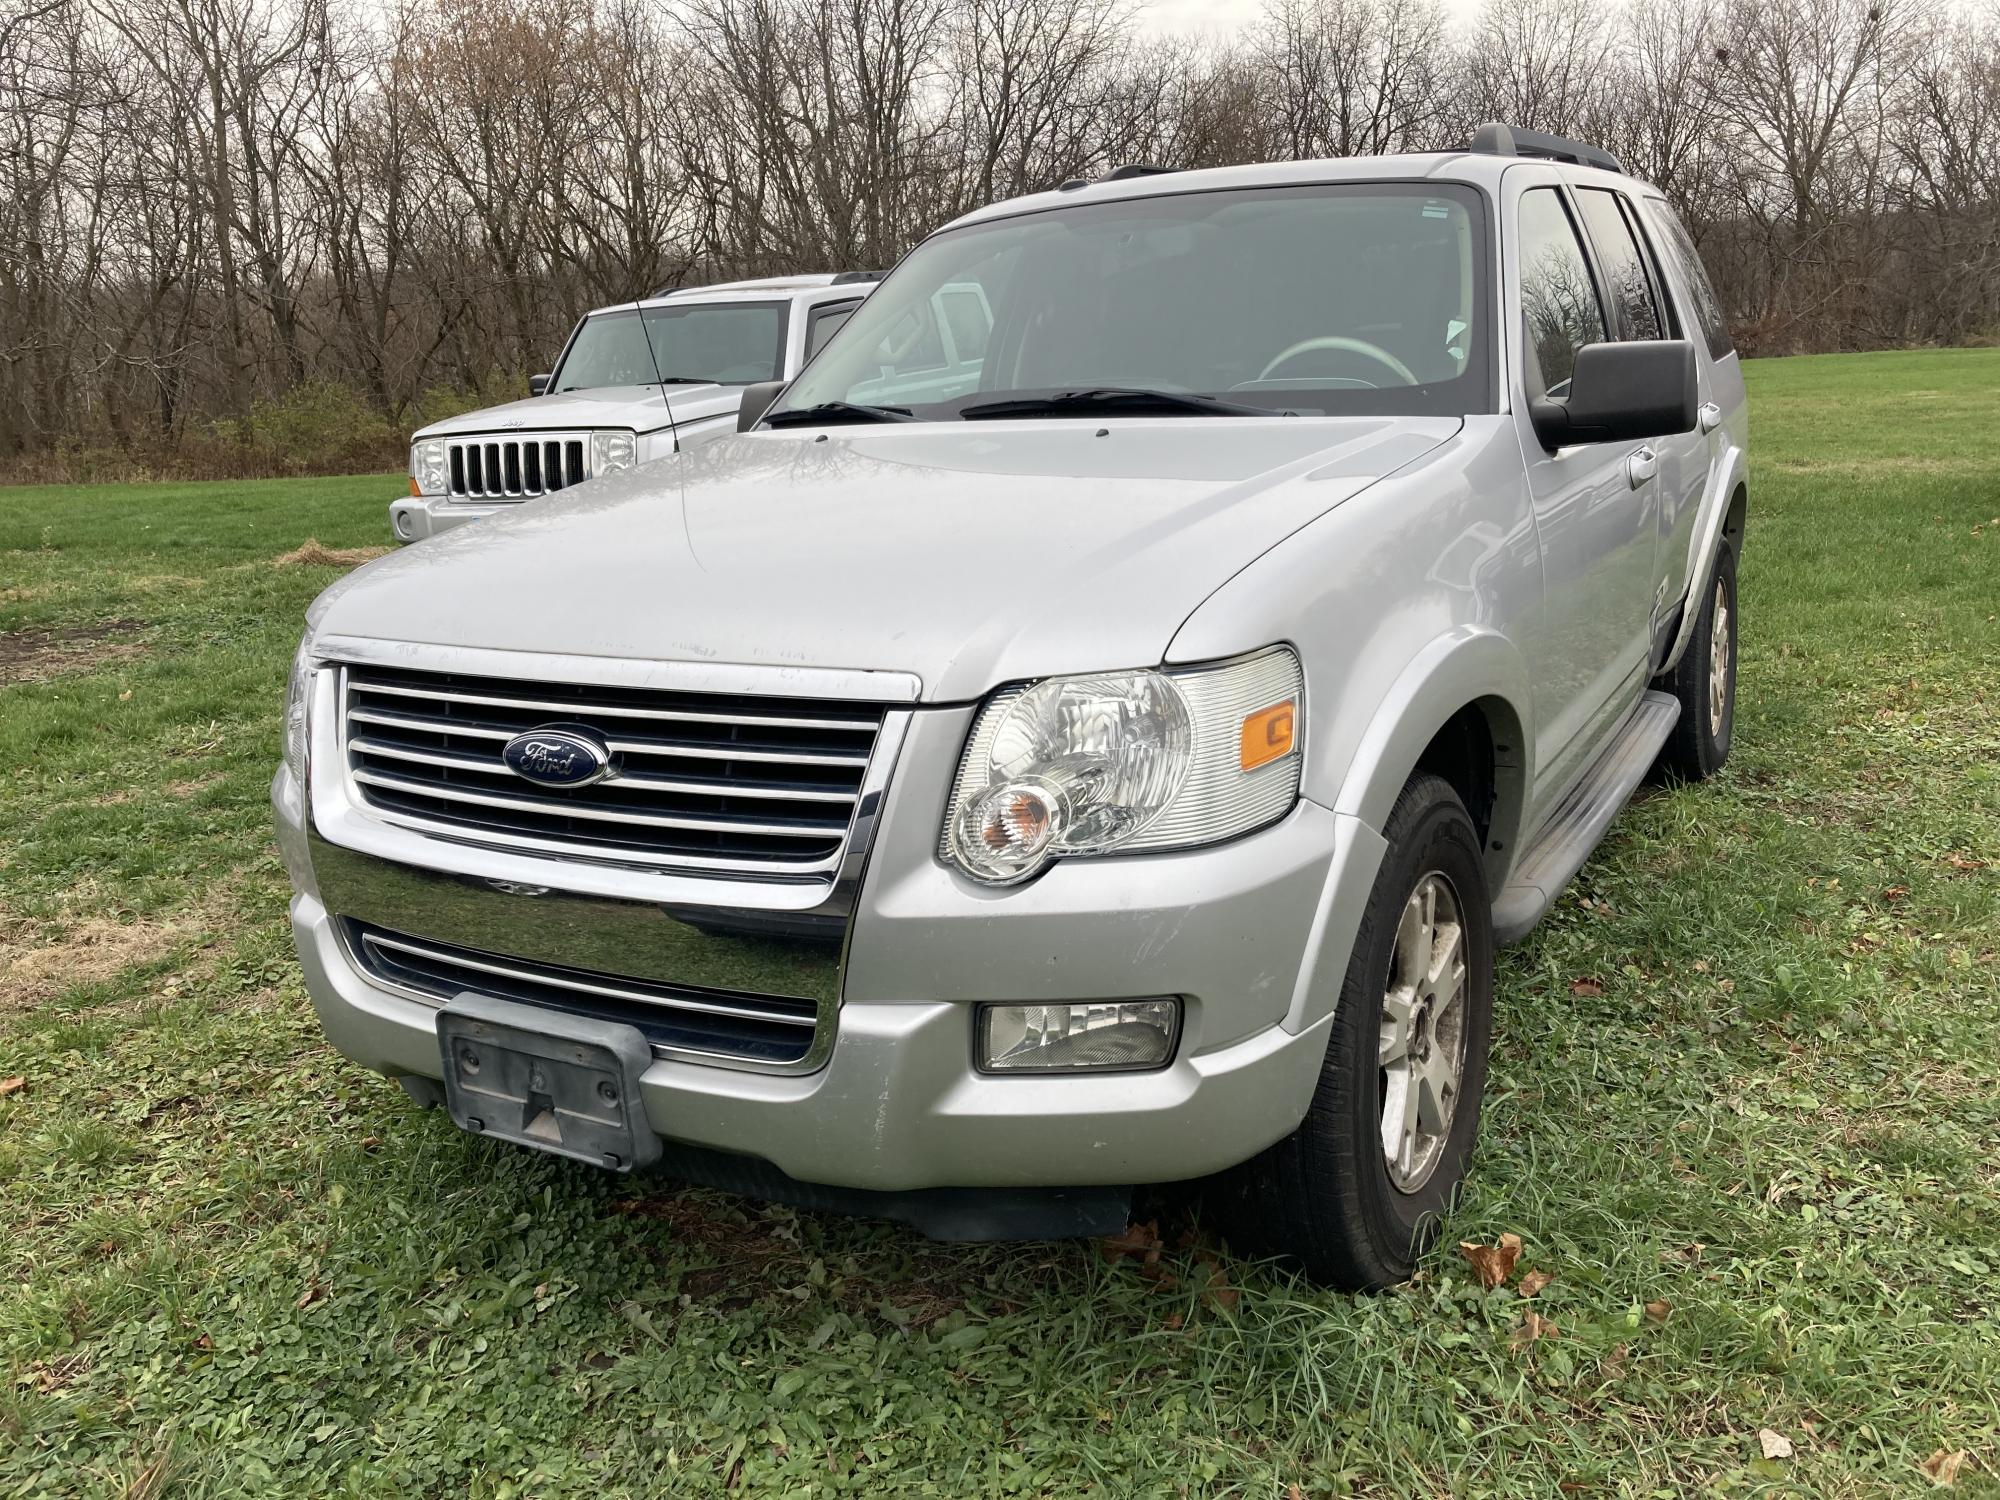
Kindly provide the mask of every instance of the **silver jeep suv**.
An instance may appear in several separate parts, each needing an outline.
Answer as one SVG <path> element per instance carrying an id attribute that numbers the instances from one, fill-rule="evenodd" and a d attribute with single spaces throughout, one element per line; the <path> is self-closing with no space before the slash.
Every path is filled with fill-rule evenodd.
<path id="1" fill-rule="evenodd" d="M 802 1204 L 879 1213 L 956 1238 L 1098 1232 L 1120 1227 L 1135 1185 L 1194 1179 L 1237 1244 L 1289 1254 L 1319 1278 L 1359 1288 L 1402 1279 L 1465 1171 L 1482 1107 L 1496 947 L 1531 931 L 1650 768 L 1705 778 L 1730 750 L 1747 441 L 1743 381 L 1696 251 L 1661 195 L 1588 146 L 1486 126 L 1462 153 L 1115 175 L 975 211 L 919 244 L 792 384 L 746 393 L 740 433 L 369 565 L 317 601 L 293 671 L 276 805 L 308 987 L 334 1045 L 477 1133 L 623 1170 L 634 1166 Z M 943 289 L 968 291 L 956 335 Z"/>

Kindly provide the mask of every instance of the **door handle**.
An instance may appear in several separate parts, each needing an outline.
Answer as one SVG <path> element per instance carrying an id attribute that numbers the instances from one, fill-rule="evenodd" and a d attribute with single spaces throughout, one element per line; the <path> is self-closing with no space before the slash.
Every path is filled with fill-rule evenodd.
<path id="1" fill-rule="evenodd" d="M 1698 413 L 1700 431 L 1705 434 L 1714 431 L 1722 422 L 1722 413 L 1719 405 L 1713 402 L 1707 402 L 1700 405 Z"/>
<path id="2" fill-rule="evenodd" d="M 1658 456 L 1651 447 L 1641 447 L 1628 457 L 1628 477 L 1631 488 L 1638 489 L 1654 478 L 1658 467 Z"/>

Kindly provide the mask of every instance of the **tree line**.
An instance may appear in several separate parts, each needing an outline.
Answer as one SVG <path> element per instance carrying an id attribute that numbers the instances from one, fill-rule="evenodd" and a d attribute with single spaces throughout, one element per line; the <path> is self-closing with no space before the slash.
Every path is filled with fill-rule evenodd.
<path id="1" fill-rule="evenodd" d="M 524 373 L 544 366 L 581 310 L 679 284 L 800 270 L 886 267 L 927 230 L 976 205 L 1137 160 L 1177 167 L 1450 147 L 1489 118 L 1599 142 L 1672 197 L 1699 240 L 1742 347 L 1752 354 L 1970 340 L 2000 327 L 2000 11 L 1973 16 L 1908 0 L 1494 0 L 1457 28 L 1433 0 L 1271 0 L 1237 32 L 1191 39 L 1149 37 L 1131 0 L 391 0 L 386 9 L 318 0 L 0 0 L 0 465 L 21 473 L 67 452 L 218 453 L 279 422 L 305 392 L 382 439 L 428 411 L 519 394 Z"/>

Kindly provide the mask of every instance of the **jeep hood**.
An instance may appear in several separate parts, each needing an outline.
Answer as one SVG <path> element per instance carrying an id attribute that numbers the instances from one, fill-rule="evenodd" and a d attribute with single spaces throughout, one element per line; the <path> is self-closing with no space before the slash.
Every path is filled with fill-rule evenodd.
<path id="1" fill-rule="evenodd" d="M 733 412 L 741 399 L 742 387 L 706 384 L 697 386 L 612 386 L 544 395 L 493 406 L 430 424 L 413 434 L 412 443 L 441 437 L 551 430 L 572 431 L 603 427 L 629 427 L 641 433 L 665 427 L 672 421 L 685 422 L 707 416 L 722 408 Z"/>
<path id="2" fill-rule="evenodd" d="M 320 619 L 323 632 L 385 640 L 625 658 L 890 670 L 916 674 L 926 701 L 968 700 L 1009 679 L 1159 663 L 1180 624 L 1216 587 L 1283 538 L 1380 478 L 1446 442 L 1462 425 L 1457 419 L 1296 418 L 1249 422 L 1193 418 L 1076 422 L 911 424 L 768 432 L 731 437 L 519 507 L 381 559 L 346 580 Z"/>

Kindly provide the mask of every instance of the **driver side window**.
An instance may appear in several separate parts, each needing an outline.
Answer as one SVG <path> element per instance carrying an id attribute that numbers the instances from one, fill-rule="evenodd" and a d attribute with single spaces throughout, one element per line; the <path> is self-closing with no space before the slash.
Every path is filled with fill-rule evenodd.
<path id="1" fill-rule="evenodd" d="M 1536 361 L 1547 397 L 1566 400 L 1579 348 L 1606 340 L 1606 325 L 1597 289 L 1577 232 L 1560 195 L 1554 188 L 1537 188 L 1525 193 L 1520 201 L 1518 244 L 1523 318 L 1526 325 L 1528 355 Z"/>

